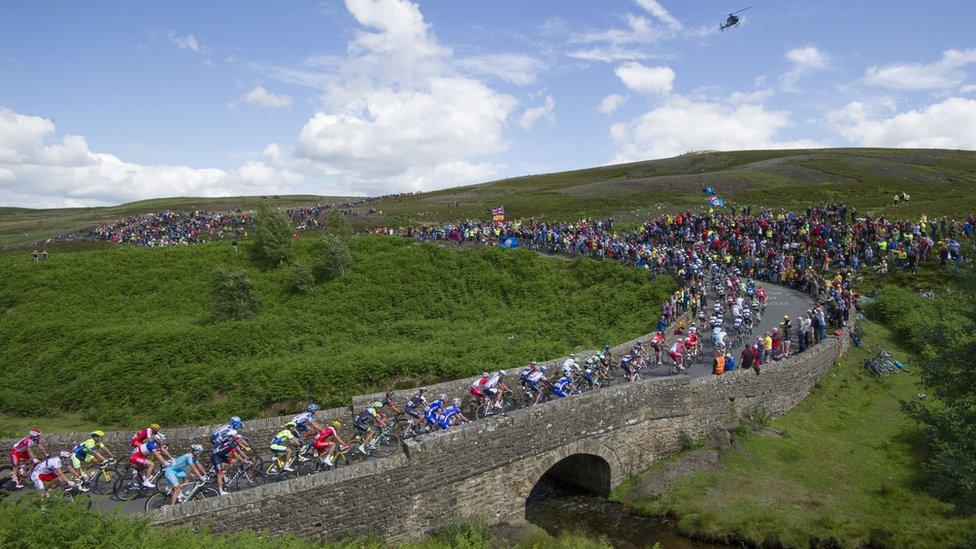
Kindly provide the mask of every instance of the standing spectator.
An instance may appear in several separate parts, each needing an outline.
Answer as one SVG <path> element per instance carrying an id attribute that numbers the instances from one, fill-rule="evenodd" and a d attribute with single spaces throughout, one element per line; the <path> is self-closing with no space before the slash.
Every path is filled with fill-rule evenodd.
<path id="1" fill-rule="evenodd" d="M 740 365 L 742 369 L 748 369 L 752 367 L 756 357 L 756 346 L 746 344 L 740 356 Z"/>
<path id="2" fill-rule="evenodd" d="M 37 263 L 39 259 L 39 253 L 36 249 L 32 252 L 31 256 L 33 263 Z"/>
<path id="3" fill-rule="evenodd" d="M 725 357 L 725 371 L 730 372 L 734 371 L 736 367 L 736 363 L 735 359 L 731 353 L 732 352 L 726 352 Z"/>
<path id="4" fill-rule="evenodd" d="M 826 336 L 826 326 L 825 313 L 822 307 L 817 307 L 817 319 L 818 341 L 823 341 Z"/>
<path id="5" fill-rule="evenodd" d="M 770 332 L 765 332 L 763 336 L 763 364 L 768 363 L 772 358 L 773 343 L 773 339 Z"/>
<path id="6" fill-rule="evenodd" d="M 782 341 L 782 357 L 785 358 L 789 356 L 792 333 L 792 325 L 788 316 L 784 316 L 781 327 Z"/>

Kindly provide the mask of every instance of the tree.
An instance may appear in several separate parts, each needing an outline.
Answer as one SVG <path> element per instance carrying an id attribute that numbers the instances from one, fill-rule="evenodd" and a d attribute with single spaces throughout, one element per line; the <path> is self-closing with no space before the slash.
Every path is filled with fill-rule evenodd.
<path id="1" fill-rule="evenodd" d="M 251 281 L 243 271 L 235 270 L 228 270 L 219 266 L 214 272 L 211 291 L 213 299 L 213 314 L 215 320 L 239 320 L 249 317 L 259 309 L 260 301 L 252 291 L 253 285 Z"/>
<path id="2" fill-rule="evenodd" d="M 301 261 L 294 264 L 288 272 L 285 281 L 285 289 L 291 294 L 306 293 L 312 290 L 315 284 L 315 278 L 312 267 L 308 263 Z"/>
<path id="3" fill-rule="evenodd" d="M 326 282 L 342 276 L 352 261 L 352 257 L 348 243 L 333 235 L 327 235 L 315 246 L 314 255 L 313 273 L 316 281 L 321 282 Z"/>
<path id="4" fill-rule="evenodd" d="M 350 242 L 353 235 L 353 231 L 350 223 L 338 208 L 332 208 L 330 213 L 326 230 L 326 235 L 334 236 L 345 242 Z"/>
<path id="5" fill-rule="evenodd" d="M 294 249 L 292 240 L 293 228 L 290 220 L 285 213 L 267 203 L 261 203 L 258 207 L 255 216 L 254 243 L 252 247 L 252 254 L 258 262 L 273 267 L 280 265 L 289 261 L 294 253 Z"/>

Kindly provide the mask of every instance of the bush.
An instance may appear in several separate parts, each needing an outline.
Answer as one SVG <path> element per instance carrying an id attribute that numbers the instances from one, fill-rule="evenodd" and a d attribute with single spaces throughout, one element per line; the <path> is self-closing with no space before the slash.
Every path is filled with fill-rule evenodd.
<path id="1" fill-rule="evenodd" d="M 344 242 L 348 242 L 352 239 L 353 231 L 352 226 L 338 208 L 332 208 L 329 215 L 327 227 L 325 231 L 327 235 L 334 236 Z"/>
<path id="2" fill-rule="evenodd" d="M 212 281 L 213 315 L 216 320 L 241 320 L 250 316 L 258 310 L 260 305 L 259 299 L 253 294 L 251 281 L 243 271 L 229 270 L 219 266 L 214 272 Z"/>
<path id="3" fill-rule="evenodd" d="M 261 203 L 258 207 L 254 218 L 255 226 L 253 233 L 254 239 L 251 249 L 255 260 L 260 264 L 271 267 L 278 266 L 289 261 L 295 252 L 292 238 L 293 228 L 290 220 L 284 212 L 266 203 Z"/>
<path id="4" fill-rule="evenodd" d="M 287 292 L 293 294 L 298 294 L 310 292 L 314 287 L 316 282 L 312 267 L 307 262 L 298 262 L 289 269 L 284 279 L 284 287 Z"/>
<path id="5" fill-rule="evenodd" d="M 326 282 L 341 277 L 352 262 L 351 252 L 348 244 L 335 235 L 326 235 L 316 246 L 314 252 L 315 257 L 313 271 L 315 282 Z"/>

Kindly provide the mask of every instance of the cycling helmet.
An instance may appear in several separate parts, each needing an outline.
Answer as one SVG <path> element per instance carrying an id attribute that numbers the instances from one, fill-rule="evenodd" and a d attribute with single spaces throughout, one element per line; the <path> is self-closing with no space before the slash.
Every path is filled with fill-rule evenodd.
<path id="1" fill-rule="evenodd" d="M 237 416 L 233 416 L 230 420 L 230 424 L 232 428 L 237 429 L 241 428 L 243 425 L 241 418 Z"/>
<path id="2" fill-rule="evenodd" d="M 62 450 L 59 454 L 61 458 L 69 458 L 72 456 L 71 452 L 70 452 L 66 450 Z"/>
<path id="3" fill-rule="evenodd" d="M 447 400 L 447 395 L 442 393 L 438 395 L 438 400 L 445 401 Z"/>
<path id="4" fill-rule="evenodd" d="M 191 452 L 194 452 L 199 453 L 203 451 L 203 446 L 199 444 L 191 444 L 190 446 Z"/>
<path id="5" fill-rule="evenodd" d="M 540 371 L 544 373 L 548 371 L 548 366 L 546 365 L 541 365 L 539 369 L 540 369 Z"/>
<path id="6" fill-rule="evenodd" d="M 157 423 L 151 423 L 149 426 L 150 429 L 154 431 L 158 431 L 160 429 L 160 425 Z"/>
<path id="7" fill-rule="evenodd" d="M 333 419 L 331 423 L 332 427 L 337 428 L 341 427 L 342 423 L 340 420 L 336 419 Z"/>
<path id="8" fill-rule="evenodd" d="M 486 371 L 484 372 L 482 372 L 481 377 L 488 377 L 491 375 Z"/>
<path id="9" fill-rule="evenodd" d="M 164 434 L 160 433 L 157 433 L 155 437 L 155 439 L 159 442 L 165 442 L 166 438 Z"/>
<path id="10" fill-rule="evenodd" d="M 452 403 L 456 406 L 460 406 L 461 402 L 460 398 L 456 397 L 452 400 Z"/>
<path id="11" fill-rule="evenodd" d="M 31 429 L 29 432 L 29 437 L 34 438 L 39 438 L 42 434 L 41 430 L 37 429 Z"/>
<path id="12" fill-rule="evenodd" d="M 105 435 L 106 434 L 102 431 L 100 430 L 96 430 L 92 432 L 91 431 L 90 436 L 95 437 L 104 437 Z"/>
<path id="13" fill-rule="evenodd" d="M 419 389 L 418 388 L 418 393 L 422 395 L 423 394 L 427 392 L 427 388 L 423 387 Z"/>
<path id="14" fill-rule="evenodd" d="M 319 408 L 318 404 L 313 403 L 308 405 L 307 410 L 307 411 L 312 413 L 316 412 Z"/>
<path id="15" fill-rule="evenodd" d="M 297 429 L 297 425 L 296 423 L 292 421 L 293 422 L 288 422 L 285 426 L 285 428 L 292 430 Z"/>
<path id="16" fill-rule="evenodd" d="M 506 376 L 507 374 L 508 373 L 504 370 L 499 370 L 498 373 L 499 376 Z"/>

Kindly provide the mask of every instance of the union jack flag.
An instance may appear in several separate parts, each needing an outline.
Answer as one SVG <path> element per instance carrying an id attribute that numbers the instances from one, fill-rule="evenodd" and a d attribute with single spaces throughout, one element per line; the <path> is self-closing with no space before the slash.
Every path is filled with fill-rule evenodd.
<path id="1" fill-rule="evenodd" d="M 492 209 L 492 217 L 493 221 L 504 221 L 505 212 L 504 210 L 504 206 L 500 206 Z"/>

